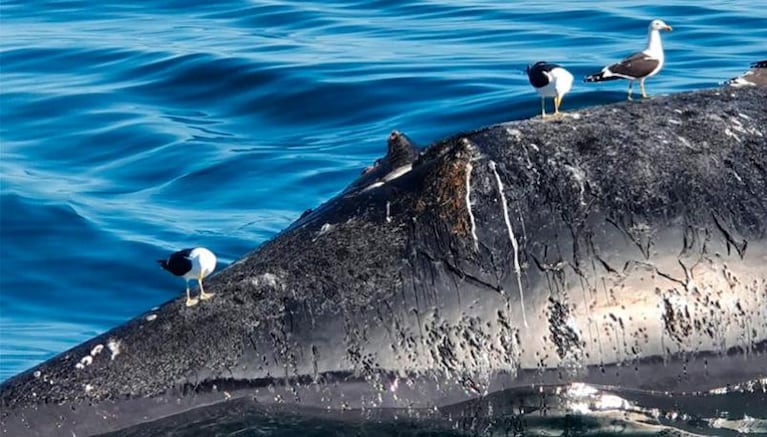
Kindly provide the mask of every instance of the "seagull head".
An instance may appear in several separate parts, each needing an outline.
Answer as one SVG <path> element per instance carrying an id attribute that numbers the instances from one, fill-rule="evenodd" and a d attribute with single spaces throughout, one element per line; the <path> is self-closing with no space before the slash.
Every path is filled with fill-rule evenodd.
<path id="1" fill-rule="evenodd" d="M 666 24 L 663 20 L 658 19 L 654 19 L 650 24 L 649 27 L 651 31 L 657 31 L 661 30 L 670 31 L 672 30 L 672 27 Z"/>

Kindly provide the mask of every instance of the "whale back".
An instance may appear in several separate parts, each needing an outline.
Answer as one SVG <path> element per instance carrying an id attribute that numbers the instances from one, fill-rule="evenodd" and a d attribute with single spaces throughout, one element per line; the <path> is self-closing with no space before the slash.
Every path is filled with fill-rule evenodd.
<path id="1" fill-rule="evenodd" d="M 711 90 L 588 109 L 554 121 L 529 120 L 507 123 L 447 138 L 417 154 L 396 134 L 380 172 L 389 175 L 395 162 L 411 168 L 392 178 L 359 179 L 348 189 L 205 282 L 216 297 L 189 309 L 177 298 L 0 384 L 3 430 L 104 432 L 234 398 L 253 399 L 260 403 L 335 410 L 406 409 L 440 410 L 503 391 L 585 383 L 671 393 L 708 393 L 725 386 L 767 377 L 767 194 L 767 89 L 747 89 Z"/>

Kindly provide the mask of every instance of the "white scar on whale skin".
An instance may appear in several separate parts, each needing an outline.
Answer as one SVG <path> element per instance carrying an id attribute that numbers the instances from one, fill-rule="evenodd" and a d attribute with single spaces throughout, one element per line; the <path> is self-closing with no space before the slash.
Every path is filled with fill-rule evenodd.
<path id="1" fill-rule="evenodd" d="M 510 239 L 514 252 L 514 269 L 516 276 L 519 290 L 521 311 L 524 325 L 528 328 L 524 306 L 524 294 L 521 279 L 521 271 L 519 261 L 519 246 L 511 225 L 509 216 L 507 203 L 503 189 L 503 185 L 497 171 L 495 162 L 491 160 L 488 164 L 494 173 L 502 203 L 504 217 Z"/>
<path id="2" fill-rule="evenodd" d="M 470 198 L 470 193 L 471 187 L 470 180 L 471 174 L 473 167 L 471 163 L 466 163 L 466 205 L 470 221 L 472 237 L 473 239 L 474 250 L 478 252 L 478 238 L 476 232 L 476 224 L 474 215 L 472 209 L 472 204 Z"/>
<path id="3" fill-rule="evenodd" d="M 384 185 L 385 183 L 396 179 L 412 170 L 412 164 L 408 164 L 397 168 L 393 170 L 382 178 L 382 180 L 372 183 L 361 190 L 361 192 L 366 192 Z"/>
<path id="4" fill-rule="evenodd" d="M 393 180 L 411 171 L 412 169 L 412 164 L 409 164 L 402 166 L 395 169 L 383 177 L 383 180 L 386 182 Z"/>

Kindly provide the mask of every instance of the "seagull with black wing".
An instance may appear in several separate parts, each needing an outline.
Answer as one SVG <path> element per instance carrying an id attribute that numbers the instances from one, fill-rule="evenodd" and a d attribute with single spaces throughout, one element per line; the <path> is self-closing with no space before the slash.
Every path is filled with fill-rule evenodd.
<path id="1" fill-rule="evenodd" d="M 203 279 L 213 272 L 215 269 L 217 261 L 216 256 L 209 250 L 203 247 L 197 247 L 184 249 L 171 254 L 167 260 L 157 260 L 161 267 L 176 276 L 182 277 L 185 281 L 187 298 L 186 302 L 186 306 L 194 306 L 201 300 L 206 300 L 212 298 L 214 294 L 205 292 L 202 283 Z M 199 298 L 190 298 L 189 280 L 197 280 L 200 291 Z"/>
<path id="2" fill-rule="evenodd" d="M 546 118 L 545 107 L 545 97 L 554 97 L 554 115 L 558 115 L 561 102 L 564 95 L 570 91 L 573 83 L 573 78 L 572 74 L 560 65 L 542 61 L 527 67 L 527 73 L 530 84 L 536 89 L 541 98 L 541 117 Z"/>
<path id="3" fill-rule="evenodd" d="M 630 55 L 619 62 L 603 68 L 600 72 L 585 76 L 584 82 L 597 82 L 621 79 L 629 80 L 628 99 L 632 101 L 633 85 L 634 81 L 639 81 L 642 98 L 647 98 L 648 96 L 645 90 L 644 81 L 648 78 L 655 75 L 663 68 L 665 57 L 660 34 L 660 30 L 671 31 L 671 27 L 662 20 L 656 19 L 651 22 L 648 28 L 647 46 L 643 51 Z"/>

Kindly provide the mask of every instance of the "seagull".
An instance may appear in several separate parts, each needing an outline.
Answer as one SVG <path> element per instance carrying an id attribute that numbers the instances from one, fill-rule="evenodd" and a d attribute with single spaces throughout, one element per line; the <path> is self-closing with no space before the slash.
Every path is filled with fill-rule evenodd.
<path id="1" fill-rule="evenodd" d="M 558 115 L 561 102 L 564 95 L 570 91 L 573 81 L 573 75 L 568 71 L 559 65 L 540 61 L 531 66 L 528 66 L 526 71 L 531 84 L 537 91 L 541 98 L 542 119 L 546 117 L 545 108 L 545 97 L 554 97 L 554 115 Z"/>
<path id="2" fill-rule="evenodd" d="M 751 69 L 740 76 L 731 79 L 725 82 L 725 84 L 735 87 L 754 86 L 767 86 L 767 60 L 762 60 L 751 64 Z"/>
<path id="3" fill-rule="evenodd" d="M 187 297 L 186 306 L 189 307 L 196 305 L 200 299 L 205 300 L 212 298 L 215 293 L 205 293 L 203 287 L 202 280 L 215 270 L 217 260 L 215 255 L 208 249 L 201 247 L 184 249 L 171 254 L 167 260 L 157 260 L 161 267 L 176 276 L 180 276 L 185 280 Z M 189 280 L 197 279 L 200 291 L 199 298 L 190 298 Z"/>
<path id="4" fill-rule="evenodd" d="M 631 55 L 625 58 L 620 62 L 603 68 L 600 72 L 589 75 L 585 77 L 584 81 L 589 82 L 596 82 L 620 79 L 625 79 L 629 80 L 628 94 L 628 100 L 632 100 L 632 89 L 634 80 L 638 80 L 640 85 L 641 94 L 644 99 L 648 97 L 645 91 L 644 80 L 658 73 L 664 65 L 664 53 L 659 30 L 671 31 L 673 29 L 662 20 L 656 19 L 651 22 L 648 28 L 647 47 L 642 51 Z"/>

